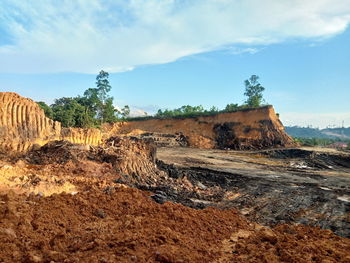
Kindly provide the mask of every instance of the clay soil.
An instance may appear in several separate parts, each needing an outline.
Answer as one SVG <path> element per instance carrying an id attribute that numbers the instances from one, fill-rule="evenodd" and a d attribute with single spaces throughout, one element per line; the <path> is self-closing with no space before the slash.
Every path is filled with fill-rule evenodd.
<path id="1" fill-rule="evenodd" d="M 112 163 L 101 160 L 94 160 L 86 149 L 79 148 L 70 154 L 63 151 L 58 157 L 45 159 L 43 163 L 38 162 L 38 154 L 11 159 L 3 158 L 0 164 L 0 262 L 324 262 L 350 262 L 350 239 L 334 234 L 331 230 L 303 225 L 289 224 L 279 224 L 270 227 L 254 222 L 254 217 L 244 217 L 240 206 L 227 205 L 227 200 L 235 200 L 234 194 L 240 194 L 239 189 L 234 193 L 230 192 L 224 202 L 218 198 L 227 192 L 227 189 L 199 176 L 196 169 L 208 169 L 208 163 L 212 163 L 211 171 L 221 169 L 220 164 L 228 166 L 227 151 L 203 152 L 183 154 L 183 160 L 174 153 L 182 149 L 161 149 L 158 156 L 164 161 L 158 164 L 166 173 L 154 174 L 152 178 L 131 178 L 118 172 Z M 250 160 L 254 166 L 265 167 L 269 165 L 280 171 L 287 171 L 283 161 L 265 157 L 264 153 L 259 153 L 259 157 L 247 154 L 241 155 L 235 153 L 235 158 L 250 174 L 254 174 L 245 161 Z M 193 176 L 175 177 L 185 169 L 194 171 Z M 171 175 L 166 162 L 177 162 Z M 336 177 L 333 170 L 326 170 L 322 176 Z M 199 199 L 202 207 L 192 208 L 184 205 L 193 206 Z M 339 183 L 339 196 L 345 196 Z M 226 178 L 222 184 L 230 185 Z M 187 169 L 186 164 L 191 163 L 191 169 Z M 245 184 L 250 184 L 254 180 L 247 180 Z M 343 167 L 343 173 L 348 172 L 347 168 Z M 217 171 L 216 177 L 224 174 Z M 222 209 L 210 206 L 226 208 Z"/>

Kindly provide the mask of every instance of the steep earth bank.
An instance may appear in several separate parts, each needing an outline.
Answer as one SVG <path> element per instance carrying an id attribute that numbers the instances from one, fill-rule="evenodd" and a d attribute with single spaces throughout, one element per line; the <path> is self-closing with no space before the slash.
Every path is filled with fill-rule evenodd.
<path id="1" fill-rule="evenodd" d="M 41 146 L 52 140 L 66 140 L 75 143 L 98 145 L 104 140 L 116 135 L 135 135 L 141 138 L 153 138 L 159 146 L 189 146 L 201 148 L 258 149 L 273 147 L 293 146 L 293 140 L 285 133 L 284 128 L 271 105 L 253 110 L 244 110 L 232 113 L 223 113 L 211 116 L 206 116 L 194 118 L 176 119 L 162 119 L 117 123 L 110 125 L 105 125 L 103 130 L 93 129 L 61 128 L 61 124 L 48 119 L 41 108 L 31 100 L 10 92 L 0 92 L 0 152 L 24 152 L 36 145 Z"/>
<path id="2" fill-rule="evenodd" d="M 274 111 L 273 106 L 267 106 L 256 109 L 239 111 L 231 113 L 222 113 L 211 116 L 205 116 L 193 118 L 175 119 L 156 119 L 119 123 L 105 126 L 105 132 L 112 135 L 117 134 L 142 135 L 144 133 L 169 134 L 179 134 L 184 136 L 187 140 L 189 146 L 201 148 L 226 148 L 242 150 L 243 149 L 260 149 L 272 147 L 277 147 L 292 146 L 294 141 L 285 133 L 284 128 Z"/>
<path id="3" fill-rule="evenodd" d="M 76 143 L 95 145 L 101 144 L 102 139 L 102 134 L 100 130 L 94 129 L 62 128 L 60 123 L 45 117 L 44 111 L 32 100 L 22 97 L 15 93 L 9 92 L 0 92 L 0 152 L 10 153 L 13 152 L 25 152 L 36 146 L 41 146 L 50 141 L 57 140 L 67 140 Z"/>

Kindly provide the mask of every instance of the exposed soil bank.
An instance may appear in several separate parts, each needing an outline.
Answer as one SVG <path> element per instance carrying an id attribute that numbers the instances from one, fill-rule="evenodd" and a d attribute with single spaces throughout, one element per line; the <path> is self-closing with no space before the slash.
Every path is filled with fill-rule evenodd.
<path id="1" fill-rule="evenodd" d="M 240 149 L 261 149 L 275 147 L 293 146 L 293 140 L 285 132 L 282 124 L 271 105 L 255 109 L 248 109 L 230 113 L 222 113 L 211 116 L 205 116 L 193 118 L 175 119 L 156 119 L 139 121 L 116 123 L 104 126 L 102 130 L 96 129 L 62 128 L 61 123 L 53 121 L 45 116 L 44 112 L 39 105 L 30 99 L 22 97 L 15 93 L 7 92 L 0 92 L 0 152 L 26 152 L 34 148 L 40 147 L 48 142 L 56 140 L 66 140 L 71 142 L 97 146 L 102 145 L 104 140 L 114 136 L 127 135 L 140 135 L 140 137 L 152 137 L 159 146 L 189 146 L 201 148 Z"/>
<path id="2" fill-rule="evenodd" d="M 222 113 L 211 116 L 203 116 L 194 118 L 174 119 L 156 119 L 119 123 L 105 126 L 105 133 L 110 135 L 121 134 L 135 135 L 144 133 L 148 134 L 153 133 L 156 141 L 160 137 L 156 134 L 170 134 L 168 135 L 181 134 L 186 138 L 189 146 L 200 148 L 206 148 L 235 149 L 239 150 L 246 149 L 258 149 L 289 146 L 293 145 L 293 141 L 285 132 L 282 124 L 274 111 L 273 106 L 267 106 L 256 109 L 245 110 L 229 113 Z"/>

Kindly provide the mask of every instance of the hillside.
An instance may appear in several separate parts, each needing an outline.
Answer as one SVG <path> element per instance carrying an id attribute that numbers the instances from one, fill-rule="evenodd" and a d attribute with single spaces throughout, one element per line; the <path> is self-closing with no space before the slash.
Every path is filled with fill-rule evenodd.
<path id="1" fill-rule="evenodd" d="M 342 139 L 349 140 L 350 138 L 350 127 L 346 128 L 329 128 L 323 129 L 313 128 L 294 126 L 287 126 L 286 125 L 285 130 L 290 136 L 300 138 L 317 138 L 338 139 Z"/>
<path id="2" fill-rule="evenodd" d="M 272 147 L 279 147 L 292 146 L 294 141 L 285 133 L 283 125 L 277 116 L 272 106 L 266 106 L 259 108 L 227 113 L 221 113 L 210 116 L 201 116 L 189 118 L 183 118 L 151 119 L 119 123 L 105 126 L 105 132 L 112 134 L 133 135 L 139 135 L 152 133 L 161 134 L 168 136 L 176 134 L 183 135 L 191 147 L 204 148 L 234 149 L 238 150 L 249 149 L 260 149 Z"/>

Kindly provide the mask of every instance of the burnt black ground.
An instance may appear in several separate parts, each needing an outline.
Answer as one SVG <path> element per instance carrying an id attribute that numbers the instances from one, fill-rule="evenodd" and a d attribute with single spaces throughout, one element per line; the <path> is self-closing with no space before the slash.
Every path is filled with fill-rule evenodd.
<path id="1" fill-rule="evenodd" d="M 162 169 L 175 179 L 180 180 L 185 178 L 200 190 L 192 192 L 175 185 L 160 184 L 156 186 L 142 184 L 137 187 L 155 192 L 153 198 L 158 202 L 171 201 L 181 203 L 188 206 L 200 209 L 209 206 L 224 208 L 237 208 L 250 220 L 266 225 L 273 225 L 283 223 L 298 223 L 315 226 L 319 226 L 324 229 L 329 229 L 341 236 L 350 237 L 350 154 L 332 151 L 321 151 L 310 149 L 281 149 L 256 152 L 206 150 L 178 147 L 180 148 L 158 148 L 158 167 Z"/>

